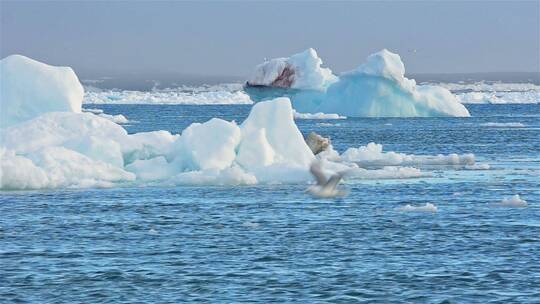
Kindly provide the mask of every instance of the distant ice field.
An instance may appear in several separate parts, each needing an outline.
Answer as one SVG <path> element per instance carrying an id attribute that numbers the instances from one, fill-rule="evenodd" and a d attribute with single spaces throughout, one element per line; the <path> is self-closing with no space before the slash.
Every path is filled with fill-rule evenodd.
<path id="1" fill-rule="evenodd" d="M 99 88 L 99 83 L 82 81 L 85 86 L 85 92 L 84 103 L 89 104 L 188 104 L 192 105 L 213 104 L 251 104 L 254 100 L 242 89 L 244 84 L 240 82 L 209 85 L 173 86 L 163 88 L 159 86 L 144 90 L 131 90 L 108 88 Z M 460 102 L 466 104 L 476 103 L 483 104 L 535 104 L 540 103 L 540 85 L 532 82 L 488 82 L 484 81 L 464 82 L 420 82 L 424 84 L 437 85 L 448 89 L 457 96 Z"/>

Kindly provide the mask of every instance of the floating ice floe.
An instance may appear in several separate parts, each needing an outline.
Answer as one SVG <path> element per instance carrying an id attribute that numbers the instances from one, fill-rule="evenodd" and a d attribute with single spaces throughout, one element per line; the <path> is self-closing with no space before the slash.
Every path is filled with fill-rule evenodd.
<path id="1" fill-rule="evenodd" d="M 369 170 L 364 168 L 355 168 L 348 171 L 347 178 L 352 179 L 364 179 L 368 180 L 381 179 L 409 179 L 414 178 L 429 177 L 433 174 L 426 172 L 424 172 L 417 168 L 409 167 L 398 167 L 386 166 L 379 169 L 373 169 Z"/>
<path id="2" fill-rule="evenodd" d="M 425 205 L 421 206 L 415 206 L 408 204 L 402 207 L 397 208 L 398 211 L 407 212 L 419 212 L 436 213 L 438 210 L 437 206 L 431 203 L 426 203 Z"/>
<path id="3" fill-rule="evenodd" d="M 486 123 L 482 123 L 481 126 L 487 127 L 500 128 L 521 128 L 525 127 L 525 125 L 521 123 L 517 122 L 497 123 L 499 122 L 490 122 Z"/>
<path id="4" fill-rule="evenodd" d="M 329 68 L 321 68 L 322 61 L 318 56 L 315 50 L 311 48 L 286 58 L 275 58 L 264 62 L 256 67 L 254 73 L 246 83 L 250 86 L 262 86 L 282 88 L 302 89 L 313 90 L 323 90 L 338 79 Z"/>
<path id="5" fill-rule="evenodd" d="M 460 155 L 456 154 L 442 155 L 415 155 L 392 152 L 383 152 L 383 146 L 372 142 L 364 146 L 357 148 L 349 148 L 340 156 L 343 160 L 356 163 L 366 167 L 375 166 L 419 166 L 423 167 L 436 166 L 459 166 L 457 167 L 471 166 L 475 165 L 475 158 L 474 154 L 464 154 Z"/>
<path id="6" fill-rule="evenodd" d="M 336 114 L 330 113 L 332 114 L 321 113 L 323 112 L 313 113 L 300 113 L 294 110 L 293 109 L 294 118 L 297 119 L 314 119 L 329 120 L 342 119 L 346 119 L 347 117 Z"/>
<path id="7" fill-rule="evenodd" d="M 449 90 L 441 87 L 429 85 L 417 85 L 414 80 L 406 78 L 404 65 L 399 55 L 392 53 L 385 49 L 368 57 L 366 62 L 353 71 L 342 74 L 337 78 L 318 86 L 319 90 L 308 90 L 314 87 L 294 86 L 286 75 L 295 75 L 299 73 L 288 73 L 286 59 L 282 58 L 274 59 L 257 67 L 256 77 L 251 79 L 248 84 L 264 85 L 270 88 L 267 94 L 273 96 L 272 87 L 301 89 L 296 91 L 282 91 L 284 95 L 290 97 L 296 110 L 303 113 L 335 113 L 339 115 L 354 117 L 420 117 L 445 116 L 466 117 L 470 116 L 468 111 Z M 264 94 L 258 91 L 250 94 L 256 99 L 264 99 Z M 311 74 L 320 75 L 320 73 L 308 73 Z M 286 84 L 281 84 L 284 78 Z"/>
<path id="8" fill-rule="evenodd" d="M 514 196 L 506 198 L 505 198 L 500 202 L 495 204 L 496 206 L 509 207 L 516 207 L 520 208 L 527 207 L 528 205 L 526 201 L 522 199 L 521 199 L 519 195 L 514 195 Z"/>

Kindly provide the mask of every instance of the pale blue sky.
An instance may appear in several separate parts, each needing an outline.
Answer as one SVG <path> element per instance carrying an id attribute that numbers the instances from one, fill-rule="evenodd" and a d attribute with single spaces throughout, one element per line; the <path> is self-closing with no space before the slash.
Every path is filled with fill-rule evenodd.
<path id="1" fill-rule="evenodd" d="M 386 48 L 401 55 L 409 73 L 449 73 L 517 71 L 538 72 L 540 68 L 540 1 L 520 1 L 366 2 L 165 2 L 137 2 L 35 2 L 25 1 L 9 2 L 1 0 L 1 56 L 19 53 L 56 65 L 70 65 L 79 73 L 175 73 L 210 75 L 246 75 L 264 58 L 284 56 L 314 46 L 327 65 L 338 73 L 357 67 L 370 53 Z"/>

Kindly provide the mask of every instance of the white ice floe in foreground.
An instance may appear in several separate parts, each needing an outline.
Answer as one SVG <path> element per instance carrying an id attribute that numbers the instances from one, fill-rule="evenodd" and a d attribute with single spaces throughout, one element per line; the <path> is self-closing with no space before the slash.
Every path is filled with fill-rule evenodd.
<path id="1" fill-rule="evenodd" d="M 514 196 L 506 198 L 505 198 L 500 202 L 494 205 L 505 207 L 516 207 L 520 208 L 527 207 L 528 205 L 526 201 L 522 199 L 521 199 L 519 195 L 514 195 Z"/>
<path id="2" fill-rule="evenodd" d="M 398 211 L 407 212 L 419 212 L 436 213 L 438 210 L 437 206 L 431 203 L 426 203 L 425 205 L 421 206 L 415 206 L 408 204 L 402 207 L 397 208 Z"/>
<path id="3" fill-rule="evenodd" d="M 215 118 L 202 124 L 196 123 L 184 130 L 181 135 L 173 135 L 165 131 L 147 132 L 130 135 L 119 125 L 92 113 L 54 112 L 44 114 L 32 120 L 1 129 L 0 136 L 2 144 L 1 163 L 1 189 L 31 189 L 69 187 L 104 187 L 122 183 L 158 181 L 174 184 L 251 184 L 259 182 L 296 182 L 309 180 L 307 169 L 314 157 L 294 123 L 290 101 L 285 98 L 256 104 L 250 115 L 241 125 Z"/>
<path id="4" fill-rule="evenodd" d="M 71 94 L 78 91 L 80 84 L 70 68 L 60 68 L 67 74 L 59 78 L 57 69 L 23 57 L 7 57 L 17 59 L 10 69 L 10 81 L 3 83 L 18 87 L 25 83 L 29 95 L 17 90 L 7 89 L 11 93 L 2 96 L 1 105 L 2 117 L 11 123 L 0 128 L 0 190 L 97 187 L 149 184 L 172 185 L 240 185 L 260 183 L 308 183 L 313 181 L 309 171 L 310 164 L 316 159 L 320 159 L 322 171 L 329 176 L 337 172 L 348 171 L 347 179 L 370 179 L 413 178 L 429 176 L 417 168 L 395 167 L 423 163 L 465 164 L 474 165 L 474 156 L 415 156 L 391 152 L 383 153 L 382 148 L 375 144 L 347 151 L 341 156 L 330 146 L 315 157 L 294 122 L 293 110 L 289 98 L 280 98 L 255 104 L 247 118 L 240 124 L 215 118 L 203 123 L 193 123 L 177 136 L 167 131 L 158 131 L 130 134 L 121 126 L 113 121 L 122 120 L 95 110 L 81 112 L 82 94 Z M 364 167 L 364 160 L 385 166 L 374 170 Z M 3 111 L 10 106 L 17 106 L 17 111 Z"/>
<path id="5" fill-rule="evenodd" d="M 286 58 L 276 58 L 266 61 L 261 64 L 257 65 L 254 72 L 248 81 L 248 85 L 257 86 L 263 86 L 283 88 L 303 89 L 314 90 L 323 90 L 338 79 L 329 68 L 321 68 L 322 61 L 318 56 L 315 50 L 311 48 Z"/>

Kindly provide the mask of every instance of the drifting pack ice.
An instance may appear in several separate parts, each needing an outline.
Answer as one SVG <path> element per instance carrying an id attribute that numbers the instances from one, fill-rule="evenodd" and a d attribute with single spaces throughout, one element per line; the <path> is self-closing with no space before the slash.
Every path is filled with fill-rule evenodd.
<path id="1" fill-rule="evenodd" d="M 338 77 L 334 76 L 329 69 L 320 67 L 322 61 L 313 49 L 309 49 L 302 53 L 296 54 L 288 58 L 279 58 L 268 61 L 256 67 L 254 75 L 247 83 L 248 91 L 251 85 L 265 86 L 270 89 L 301 89 L 282 92 L 292 99 L 295 110 L 305 113 L 334 113 L 340 115 L 352 117 L 422 117 L 445 116 L 465 117 L 470 116 L 468 111 L 449 90 L 438 86 L 428 85 L 417 85 L 415 81 L 405 77 L 405 68 L 400 56 L 385 49 L 369 56 L 364 64 L 352 71 L 344 73 Z M 260 92 L 252 92 L 252 99 L 261 99 Z"/>
<path id="2" fill-rule="evenodd" d="M 2 122 L 0 129 L 0 189 L 7 190 L 61 188 L 106 187 L 125 185 L 241 185 L 261 183 L 311 183 L 310 165 L 316 158 L 321 162 L 323 171 L 328 175 L 348 169 L 350 179 L 416 178 L 427 175 L 418 169 L 394 165 L 433 162 L 433 158 L 426 158 L 382 152 L 382 146 L 371 145 L 350 150 L 341 155 L 333 149 L 329 141 L 315 156 L 294 122 L 294 113 L 289 98 L 280 98 L 255 104 L 247 118 L 240 124 L 215 118 L 203 123 L 193 123 L 180 134 L 172 134 L 166 130 L 128 134 L 125 129 L 96 110 L 81 113 L 81 105 L 84 93 L 77 77 L 70 68 L 50 66 L 22 56 L 10 56 L 1 61 L 2 92 L 0 102 Z M 474 156 L 455 156 L 436 156 L 435 161 L 457 165 L 474 165 Z M 383 166 L 379 169 L 369 170 L 359 167 L 365 159 Z M 383 167 L 386 163 L 393 167 Z"/>

